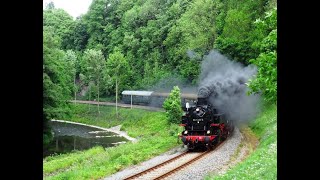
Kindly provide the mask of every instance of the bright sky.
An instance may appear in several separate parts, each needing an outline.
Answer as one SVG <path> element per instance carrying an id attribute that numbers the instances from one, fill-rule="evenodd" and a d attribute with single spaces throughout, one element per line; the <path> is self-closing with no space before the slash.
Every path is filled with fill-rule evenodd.
<path id="1" fill-rule="evenodd" d="M 77 17 L 81 14 L 85 14 L 87 11 L 92 1 L 93 0 L 43 0 L 43 9 L 45 8 L 48 3 L 52 1 L 54 4 L 55 8 L 59 8 L 63 9 L 69 14 L 74 17 L 74 20 Z"/>

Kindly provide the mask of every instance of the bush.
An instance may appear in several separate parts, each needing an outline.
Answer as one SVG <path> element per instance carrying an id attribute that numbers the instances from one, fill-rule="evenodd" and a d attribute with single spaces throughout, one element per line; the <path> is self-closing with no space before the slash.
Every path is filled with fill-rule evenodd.
<path id="1" fill-rule="evenodd" d="M 183 110 L 182 112 L 181 103 L 180 90 L 178 86 L 174 86 L 174 87 L 167 99 L 164 102 L 163 107 L 166 111 L 166 115 L 170 123 L 174 123 L 176 124 L 180 123 L 180 121 L 182 114 Z"/>
<path id="2" fill-rule="evenodd" d="M 250 62 L 258 67 L 258 73 L 255 78 L 251 79 L 248 84 L 250 89 L 249 93 L 262 93 L 266 102 L 277 103 L 277 29 L 276 25 L 277 21 L 276 16 L 277 18 L 277 9 L 275 8 L 267 12 L 263 20 L 257 20 L 256 23 L 257 29 L 261 31 L 269 31 L 268 36 L 263 39 L 260 45 L 261 52 L 259 56 L 255 59 L 251 59 Z"/>

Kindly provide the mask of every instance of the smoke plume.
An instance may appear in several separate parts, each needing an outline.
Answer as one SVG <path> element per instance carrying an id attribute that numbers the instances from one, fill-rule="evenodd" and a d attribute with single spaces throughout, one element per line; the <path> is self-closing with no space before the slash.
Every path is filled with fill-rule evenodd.
<path id="1" fill-rule="evenodd" d="M 250 65 L 246 67 L 239 63 L 234 61 L 231 61 L 226 57 L 222 55 L 216 50 L 212 50 L 208 55 L 204 57 L 201 66 L 201 72 L 199 81 L 198 94 L 199 97 L 206 97 L 212 105 L 216 107 L 220 112 L 225 113 L 227 118 L 235 122 L 235 124 L 246 123 L 254 118 L 257 114 L 259 110 L 259 95 L 247 95 L 247 91 L 248 89 L 245 83 L 247 82 L 249 78 L 256 74 L 257 70 L 255 66 Z"/>

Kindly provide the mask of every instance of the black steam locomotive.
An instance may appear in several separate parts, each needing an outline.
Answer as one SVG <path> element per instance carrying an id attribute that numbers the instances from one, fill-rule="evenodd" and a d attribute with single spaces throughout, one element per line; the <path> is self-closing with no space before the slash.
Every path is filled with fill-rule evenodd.
<path id="1" fill-rule="evenodd" d="M 211 148 L 227 138 L 233 131 L 234 127 L 231 121 L 226 118 L 224 114 L 219 114 L 216 109 L 208 102 L 206 98 L 198 97 L 197 101 L 192 105 L 187 102 L 185 107 L 183 107 L 184 111 L 184 115 L 182 117 L 182 121 L 181 126 L 184 126 L 184 130 L 181 134 L 180 137 L 183 143 L 187 145 L 188 149 L 193 149 L 201 146 L 204 147 Z"/>

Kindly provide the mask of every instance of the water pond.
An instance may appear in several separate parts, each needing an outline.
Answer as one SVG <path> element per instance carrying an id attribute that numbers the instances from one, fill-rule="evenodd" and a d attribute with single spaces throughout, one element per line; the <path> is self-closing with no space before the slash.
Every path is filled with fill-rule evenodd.
<path id="1" fill-rule="evenodd" d="M 54 139 L 47 148 L 43 150 L 43 157 L 55 154 L 67 153 L 73 151 L 78 150 L 85 150 L 91 148 L 95 146 L 102 146 L 106 148 L 118 145 L 119 144 L 126 143 L 128 140 L 125 138 L 118 135 L 114 133 L 92 127 L 85 126 L 76 124 L 65 123 L 63 122 L 51 121 L 50 124 L 52 128 L 54 135 Z"/>

